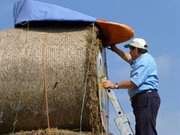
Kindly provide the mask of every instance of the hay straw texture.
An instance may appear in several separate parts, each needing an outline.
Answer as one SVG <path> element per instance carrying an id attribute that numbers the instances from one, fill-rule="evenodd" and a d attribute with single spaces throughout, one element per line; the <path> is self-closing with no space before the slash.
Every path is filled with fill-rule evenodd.
<path id="1" fill-rule="evenodd" d="M 79 130 L 80 126 L 80 117 L 84 92 L 86 91 L 86 94 L 84 110 L 82 122 L 82 129 L 86 131 L 90 131 L 94 133 L 100 133 L 102 129 L 99 113 L 97 89 L 96 61 L 99 48 L 96 41 L 96 32 L 92 30 L 92 27 L 82 27 L 67 26 L 59 28 L 43 28 L 13 29 L 0 32 L 0 133 L 10 132 L 14 132 L 22 130 L 30 130 L 48 128 L 47 115 L 47 111 L 46 107 L 48 101 L 49 113 L 49 118 L 50 128 L 55 127 L 63 129 Z M 45 97 L 47 93 L 47 102 Z"/>
<path id="2" fill-rule="evenodd" d="M 52 129 L 47 129 L 43 130 L 36 130 L 23 132 L 23 131 L 16 133 L 12 133 L 8 135 L 78 135 L 81 133 L 78 132 L 70 131 L 66 130 Z M 92 135 L 92 133 L 88 132 L 84 132 L 82 133 L 80 134 L 82 135 Z M 102 133 L 101 135 L 103 135 Z"/>

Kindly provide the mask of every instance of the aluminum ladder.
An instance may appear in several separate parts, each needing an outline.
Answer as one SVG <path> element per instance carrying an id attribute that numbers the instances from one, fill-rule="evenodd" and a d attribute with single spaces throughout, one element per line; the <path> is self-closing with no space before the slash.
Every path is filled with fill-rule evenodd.
<path id="1" fill-rule="evenodd" d="M 134 134 L 129 121 L 126 114 L 124 113 L 123 109 L 120 104 L 113 90 L 108 89 L 107 92 L 109 99 L 111 102 L 115 110 L 117 117 L 115 120 L 116 125 L 119 130 L 121 134 L 122 135 L 134 135 Z"/>

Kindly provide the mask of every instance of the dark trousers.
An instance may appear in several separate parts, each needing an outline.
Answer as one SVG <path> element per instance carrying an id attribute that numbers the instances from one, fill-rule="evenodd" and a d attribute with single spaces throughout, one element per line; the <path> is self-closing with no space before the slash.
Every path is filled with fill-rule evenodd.
<path id="1" fill-rule="evenodd" d="M 156 126 L 156 120 L 158 112 L 160 105 L 160 99 L 159 94 L 155 91 L 151 91 L 153 92 L 146 92 L 135 95 L 132 99 L 132 102 L 133 112 L 135 116 L 136 125 L 135 126 L 135 135 L 157 135 Z"/>

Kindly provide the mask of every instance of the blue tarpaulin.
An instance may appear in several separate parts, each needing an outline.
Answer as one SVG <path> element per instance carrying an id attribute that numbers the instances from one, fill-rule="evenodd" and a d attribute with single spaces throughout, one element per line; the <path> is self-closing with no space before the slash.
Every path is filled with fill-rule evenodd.
<path id="1" fill-rule="evenodd" d="M 96 20 L 96 18 L 89 16 L 73 10 L 59 6 L 52 4 L 47 3 L 33 0 L 20 0 L 14 4 L 14 19 L 15 25 L 33 21 L 72 21 L 90 23 L 94 23 Z"/>
<path id="2" fill-rule="evenodd" d="M 88 24 L 95 23 L 101 31 L 101 37 L 105 45 L 106 44 L 114 44 L 123 42 L 128 40 L 134 35 L 133 30 L 129 27 L 123 24 L 116 23 L 100 19 L 96 19 L 95 17 L 92 17 L 76 11 L 56 5 L 38 1 L 34 0 L 18 0 L 14 5 L 14 26 L 16 27 L 27 26 L 28 22 L 30 22 L 31 26 L 38 27 L 49 26 L 57 24 L 59 25 L 59 21 L 62 24 L 76 24 L 74 25 L 80 24 L 80 25 L 84 24 Z"/>

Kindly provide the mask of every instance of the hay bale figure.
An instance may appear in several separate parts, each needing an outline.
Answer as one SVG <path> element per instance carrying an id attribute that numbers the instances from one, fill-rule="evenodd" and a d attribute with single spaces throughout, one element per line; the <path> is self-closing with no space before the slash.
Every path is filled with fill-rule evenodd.
<path id="1" fill-rule="evenodd" d="M 73 130 L 82 130 L 91 132 L 95 134 L 103 132 L 100 116 L 97 75 L 97 56 L 102 46 L 100 42 L 96 42 L 97 38 L 97 35 L 94 27 L 65 25 L 58 27 L 56 26 L 39 28 L 28 26 L 25 28 L 18 28 L 0 32 L 0 133 L 8 133 L 23 130 L 27 131 L 32 130 L 48 128 L 57 128 Z M 85 95 L 84 106 L 82 109 L 83 97 Z M 81 110 L 83 109 L 82 122 L 81 122 Z"/>

